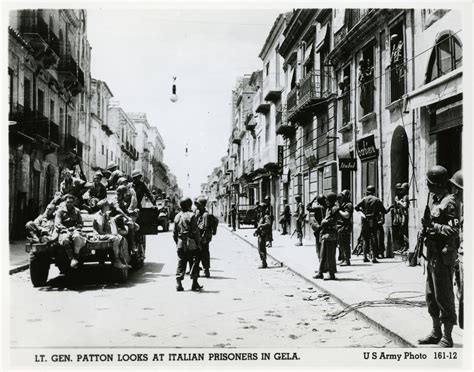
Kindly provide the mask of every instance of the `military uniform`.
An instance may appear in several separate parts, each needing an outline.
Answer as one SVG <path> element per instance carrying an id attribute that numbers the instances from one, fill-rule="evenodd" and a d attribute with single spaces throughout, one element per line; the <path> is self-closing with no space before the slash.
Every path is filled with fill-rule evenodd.
<path id="1" fill-rule="evenodd" d="M 46 212 L 39 216 L 33 221 L 29 221 L 25 226 L 27 234 L 30 238 L 45 241 L 45 240 L 50 241 L 55 240 L 58 236 L 58 235 L 55 229 L 55 220 L 54 215 L 49 219 Z"/>
<path id="2" fill-rule="evenodd" d="M 71 243 L 74 247 L 74 254 L 79 254 L 80 249 L 86 245 L 86 240 L 80 231 L 83 225 L 82 218 L 79 209 L 75 207 L 68 210 L 64 205 L 64 207 L 60 207 L 56 213 L 55 222 L 55 226 L 59 233 L 58 243 L 66 248 L 68 253 L 71 245 Z"/>
<path id="3" fill-rule="evenodd" d="M 198 278 L 199 274 L 200 248 L 200 239 L 201 239 L 196 217 L 191 211 L 187 212 L 181 212 L 175 217 L 174 224 L 173 237 L 177 247 L 178 262 L 177 266 L 176 277 L 180 281 L 184 279 L 187 264 L 189 263 L 190 267 L 190 275 L 193 280 Z"/>
<path id="4" fill-rule="evenodd" d="M 75 206 L 81 208 L 83 201 L 82 197 L 85 191 L 86 181 L 79 178 L 72 177 L 68 180 L 65 179 L 61 182 L 59 190 L 63 198 L 68 194 L 74 195 L 76 199 L 75 202 Z"/>
<path id="5" fill-rule="evenodd" d="M 321 225 L 320 237 L 321 239 L 321 255 L 318 278 L 322 278 L 324 272 L 329 272 L 331 278 L 334 279 L 334 275 L 337 270 L 336 267 L 336 258 L 337 236 L 337 221 L 339 213 L 339 207 L 335 205 L 326 209 L 326 213 Z"/>
<path id="6" fill-rule="evenodd" d="M 212 231 L 209 222 L 209 212 L 205 209 L 201 212 L 198 208 L 196 211 L 196 217 L 199 230 L 200 234 L 201 260 L 205 273 L 206 277 L 209 276 L 210 262 L 210 256 L 209 245 L 212 238 Z"/>
<path id="7" fill-rule="evenodd" d="M 309 204 L 306 209 L 309 213 L 313 213 L 310 219 L 310 225 L 312 229 L 313 233 L 315 237 L 315 246 L 317 255 L 319 260 L 321 260 L 321 241 L 320 237 L 321 223 L 326 213 L 326 208 L 318 203 L 315 207 L 311 207 Z"/>
<path id="8" fill-rule="evenodd" d="M 112 228 L 112 222 L 109 214 L 105 212 L 99 211 L 94 215 L 93 226 L 95 234 L 93 235 L 93 239 L 101 241 L 107 241 L 112 242 L 112 246 L 114 255 L 114 266 L 120 268 L 122 267 L 122 262 L 121 264 L 120 258 L 124 259 L 125 262 L 128 262 L 121 255 L 127 254 L 129 252 L 120 252 L 121 243 L 123 238 L 119 235 L 117 233 L 113 233 Z"/>
<path id="9" fill-rule="evenodd" d="M 298 240 L 297 245 L 302 245 L 303 231 L 304 218 L 306 216 L 304 207 L 302 203 L 298 202 L 297 206 L 297 210 L 295 215 L 296 217 L 296 230 L 297 238 Z"/>
<path id="10" fill-rule="evenodd" d="M 146 196 L 150 200 L 153 205 L 157 205 L 149 189 L 145 183 L 143 181 L 139 180 L 140 181 L 134 180 L 133 183 L 133 189 L 135 190 L 136 194 L 138 208 L 141 208 L 142 202 L 143 197 Z"/>
<path id="11" fill-rule="evenodd" d="M 459 241 L 459 213 L 457 209 L 456 203 L 453 195 L 447 193 L 440 197 L 434 196 L 430 206 L 430 210 L 432 225 L 428 227 L 425 242 L 427 250 L 427 267 L 426 300 L 429 314 L 434 318 L 438 318 L 444 324 L 456 325 L 456 318 L 453 285 L 453 275 Z"/>
<path id="12" fill-rule="evenodd" d="M 352 214 L 353 216 L 353 206 L 352 201 L 348 200 L 342 202 L 339 207 L 340 211 L 349 213 L 349 218 L 344 218 L 339 213 L 337 221 L 338 243 L 340 248 L 342 252 L 342 258 L 346 265 L 350 265 L 351 251 L 351 236 L 353 225 Z"/>
<path id="13" fill-rule="evenodd" d="M 284 209 L 283 212 L 280 217 L 280 223 L 282 227 L 282 235 L 284 235 L 288 234 L 288 229 L 290 224 L 291 216 L 291 211 L 289 206 L 287 203 L 284 205 Z"/>
<path id="14" fill-rule="evenodd" d="M 232 206 L 230 211 L 230 215 L 231 223 L 233 231 L 237 230 L 236 229 L 236 222 L 237 210 L 235 206 Z"/>
<path id="15" fill-rule="evenodd" d="M 109 178 L 108 181 L 108 185 L 109 189 L 114 189 L 119 178 L 124 177 L 126 176 L 124 172 L 123 172 L 118 169 L 116 169 L 111 173 Z"/>
<path id="16" fill-rule="evenodd" d="M 369 248 L 371 246 L 373 262 L 377 262 L 376 258 L 378 254 L 378 247 L 377 238 L 379 227 L 379 221 L 385 210 L 382 201 L 374 195 L 367 195 L 358 203 L 355 209 L 364 213 L 365 217 L 362 221 L 362 229 L 361 233 L 364 243 L 364 261 L 368 262 L 367 255 Z"/>
<path id="17" fill-rule="evenodd" d="M 266 245 L 270 238 L 271 226 L 271 217 L 268 213 L 268 211 L 264 211 L 260 217 L 259 221 L 255 235 L 259 236 L 258 237 L 258 250 L 260 258 L 262 262 L 262 269 L 267 267 L 266 257 L 267 259 L 267 254 Z"/>

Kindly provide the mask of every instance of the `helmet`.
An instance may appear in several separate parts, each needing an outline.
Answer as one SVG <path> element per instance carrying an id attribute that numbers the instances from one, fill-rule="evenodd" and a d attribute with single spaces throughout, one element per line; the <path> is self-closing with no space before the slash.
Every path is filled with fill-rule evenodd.
<path id="1" fill-rule="evenodd" d="M 463 190 L 463 177 L 462 170 L 458 170 L 458 171 L 454 173 L 454 174 L 449 181 L 455 186 L 460 189 Z"/>
<path id="2" fill-rule="evenodd" d="M 402 184 L 400 183 L 396 183 L 395 188 L 398 190 L 402 188 Z"/>
<path id="3" fill-rule="evenodd" d="M 108 170 L 110 170 L 115 167 L 118 167 L 116 163 L 115 162 L 111 162 L 107 167 Z"/>
<path id="4" fill-rule="evenodd" d="M 103 173 L 99 171 L 95 173 L 95 177 L 99 177 L 102 178 L 103 177 Z"/>
<path id="5" fill-rule="evenodd" d="M 441 185 L 445 185 L 448 180 L 448 174 L 447 170 L 443 166 L 437 165 L 435 165 L 428 170 L 426 175 L 427 179 L 427 181 L 431 184 Z"/>
<path id="6" fill-rule="evenodd" d="M 326 197 L 323 195 L 318 195 L 317 199 L 316 199 L 318 203 L 318 204 L 323 205 L 324 205 L 324 204 L 326 201 Z"/>
<path id="7" fill-rule="evenodd" d="M 120 186 L 121 185 L 126 185 L 128 183 L 128 179 L 125 177 L 121 177 L 117 180 L 116 184 Z"/>
<path id="8" fill-rule="evenodd" d="M 337 200 L 337 194 L 333 192 L 330 192 L 326 194 L 326 200 L 330 203 L 335 203 Z"/>
<path id="9" fill-rule="evenodd" d="M 268 196 L 265 196 L 264 200 L 266 201 L 270 201 L 270 199 L 271 201 L 270 196 L 266 195 Z"/>
<path id="10" fill-rule="evenodd" d="M 195 200 L 195 203 L 199 204 L 200 206 L 205 207 L 207 203 L 207 199 L 205 197 L 201 196 L 199 197 Z"/>
<path id="11" fill-rule="evenodd" d="M 349 198 L 350 196 L 351 195 L 349 190 L 346 189 L 341 192 L 345 198 Z"/>
<path id="12" fill-rule="evenodd" d="M 124 185 L 119 186 L 116 190 L 117 194 L 122 194 L 127 192 L 128 191 L 128 187 Z"/>
<path id="13" fill-rule="evenodd" d="M 139 176 L 143 176 L 143 174 L 140 170 L 136 169 L 132 172 L 132 178 L 139 177 Z"/>
<path id="14" fill-rule="evenodd" d="M 296 197 L 295 195 L 295 200 L 300 200 L 301 202 L 301 196 L 297 195 Z"/>
<path id="15" fill-rule="evenodd" d="M 192 202 L 191 198 L 187 197 L 183 197 L 180 201 L 180 203 L 179 203 L 182 210 L 189 210 L 192 206 Z"/>
<path id="16" fill-rule="evenodd" d="M 366 192 L 369 194 L 375 194 L 375 186 L 371 185 L 369 185 L 368 187 L 367 185 Z"/>
<path id="17" fill-rule="evenodd" d="M 408 191 L 409 187 L 409 184 L 405 182 L 405 184 L 404 182 L 401 186 L 401 189 L 406 190 L 404 191 Z"/>

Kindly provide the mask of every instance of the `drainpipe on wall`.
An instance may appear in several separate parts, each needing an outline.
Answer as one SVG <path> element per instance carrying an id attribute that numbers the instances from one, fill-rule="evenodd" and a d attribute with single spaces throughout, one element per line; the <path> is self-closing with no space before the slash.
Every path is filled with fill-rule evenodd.
<path id="1" fill-rule="evenodd" d="M 382 93 L 383 95 L 382 88 L 382 77 L 379 80 L 379 113 L 378 117 L 379 127 L 379 137 L 380 159 L 380 167 L 381 173 L 380 171 L 381 199 L 383 202 L 384 198 L 384 184 L 383 179 L 384 181 L 383 172 L 383 146 L 382 133 L 383 135 L 382 126 L 383 121 L 382 118 Z M 380 58 L 379 62 L 380 74 L 378 75 L 382 76 L 382 71 L 384 71 L 382 66 L 383 62 L 382 53 L 379 53 Z M 379 43 L 378 47 L 380 48 L 381 44 Z M 381 41 L 385 43 L 386 40 Z M 388 37 L 385 35 L 385 39 Z"/>

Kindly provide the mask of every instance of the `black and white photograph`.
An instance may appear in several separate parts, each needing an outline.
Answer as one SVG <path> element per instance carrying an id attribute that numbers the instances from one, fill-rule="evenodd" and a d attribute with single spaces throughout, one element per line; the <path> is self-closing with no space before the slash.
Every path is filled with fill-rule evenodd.
<path id="1" fill-rule="evenodd" d="M 472 369 L 472 295 L 471 252 L 464 260 L 464 169 L 469 174 L 469 141 L 464 149 L 464 120 L 470 121 L 472 106 L 470 73 L 472 37 L 472 3 L 382 3 L 376 8 L 361 4 L 264 2 L 260 3 L 143 3 L 26 4 L 10 2 L 2 7 L 2 61 L 8 73 L 2 86 L 4 128 L 3 235 L 9 250 L 3 249 L 3 365 L 4 369 L 105 368 L 289 368 L 437 368 Z"/>

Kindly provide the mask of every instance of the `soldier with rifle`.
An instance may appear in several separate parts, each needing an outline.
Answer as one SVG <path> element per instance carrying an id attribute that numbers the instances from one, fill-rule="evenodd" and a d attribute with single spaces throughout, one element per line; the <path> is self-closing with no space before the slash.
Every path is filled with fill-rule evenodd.
<path id="1" fill-rule="evenodd" d="M 309 223 L 313 231 L 315 238 L 316 252 L 319 260 L 320 260 L 321 244 L 320 237 L 321 223 L 324 218 L 326 211 L 326 199 L 324 195 L 318 195 L 306 206 L 306 210 L 310 213 L 312 213 Z M 316 200 L 316 204 L 314 207 L 312 206 Z"/>
<path id="2" fill-rule="evenodd" d="M 267 256 L 266 246 L 267 242 L 270 238 L 271 228 L 271 218 L 270 211 L 268 207 L 265 203 L 261 203 L 261 213 L 259 218 L 259 222 L 256 230 L 254 236 L 258 237 L 258 251 L 262 264 L 258 267 L 262 269 L 267 268 L 267 264 L 266 260 Z"/>
<path id="3" fill-rule="evenodd" d="M 427 336 L 417 341 L 422 345 L 436 344 L 440 347 L 453 347 L 453 341 L 451 336 L 453 327 L 457 322 L 456 316 L 453 283 L 454 266 L 456 261 L 459 235 L 459 212 L 454 195 L 450 194 L 447 189 L 448 179 L 448 172 L 443 166 L 435 165 L 427 171 L 427 186 L 432 198 L 428 205 L 429 211 L 422 219 L 424 243 L 427 249 L 426 255 L 427 265 L 426 294 L 426 301 L 429 313 L 432 319 L 432 332 Z"/>
<path id="4" fill-rule="evenodd" d="M 304 218 L 305 220 L 306 215 L 303 204 L 301 202 L 301 196 L 297 196 L 296 195 L 295 200 L 297 204 L 297 209 L 294 215 L 296 218 L 296 227 L 295 232 L 296 230 L 298 242 L 294 245 L 298 246 L 302 246 L 303 228 Z"/>

